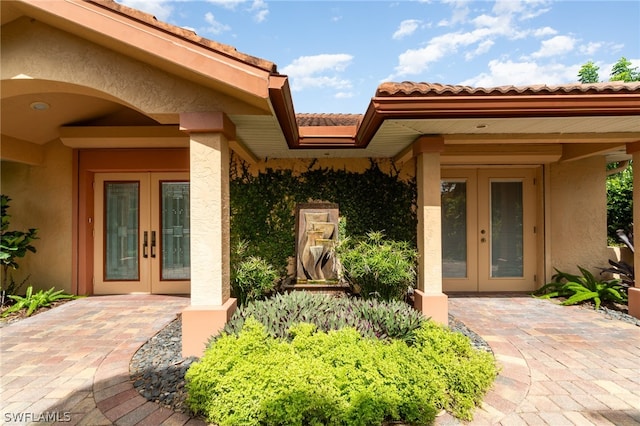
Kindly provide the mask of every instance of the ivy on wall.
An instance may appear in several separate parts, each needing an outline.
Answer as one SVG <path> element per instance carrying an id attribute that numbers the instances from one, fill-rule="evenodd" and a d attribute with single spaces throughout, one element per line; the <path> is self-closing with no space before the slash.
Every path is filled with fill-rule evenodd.
<path id="1" fill-rule="evenodd" d="M 338 203 L 340 216 L 346 219 L 347 234 L 353 237 L 363 236 L 370 231 L 381 231 L 389 239 L 408 242 L 415 246 L 417 229 L 417 194 L 415 180 L 405 181 L 399 178 L 399 173 L 384 173 L 375 160 L 371 160 L 369 168 L 362 173 L 324 168 L 313 169 L 314 163 L 309 165 L 309 170 L 298 175 L 287 169 L 269 169 L 256 175 L 252 175 L 247 164 L 239 161 L 232 163 L 230 181 L 231 243 L 233 248 L 241 241 L 247 241 L 249 253 L 267 260 L 285 275 L 289 257 L 295 257 L 295 212 L 297 203 L 320 202 Z"/>

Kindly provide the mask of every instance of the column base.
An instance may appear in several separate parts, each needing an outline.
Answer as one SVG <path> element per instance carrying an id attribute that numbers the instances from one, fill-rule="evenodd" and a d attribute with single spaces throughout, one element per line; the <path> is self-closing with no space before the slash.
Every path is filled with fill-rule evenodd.
<path id="1" fill-rule="evenodd" d="M 630 287 L 628 290 L 628 314 L 636 318 L 640 319 L 640 288 L 636 287 Z"/>
<path id="2" fill-rule="evenodd" d="M 415 289 L 414 292 L 414 308 L 421 312 L 426 316 L 431 318 L 434 321 L 444 325 L 448 325 L 448 296 L 443 293 L 424 293 L 423 291 Z"/>
<path id="3" fill-rule="evenodd" d="M 189 357 L 191 356 L 202 357 L 207 343 L 211 337 L 222 329 L 230 319 L 237 307 L 237 300 L 233 298 L 229 298 L 223 305 L 217 305 L 189 306 L 182 311 L 182 357 Z"/>

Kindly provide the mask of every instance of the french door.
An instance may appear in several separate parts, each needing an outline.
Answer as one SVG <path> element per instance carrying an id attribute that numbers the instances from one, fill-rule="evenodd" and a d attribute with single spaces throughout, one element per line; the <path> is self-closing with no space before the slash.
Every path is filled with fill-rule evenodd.
<path id="1" fill-rule="evenodd" d="M 442 226 L 443 290 L 475 292 L 494 291 L 528 291 L 536 289 L 536 212 L 535 169 L 444 169 L 441 174 Z"/>
<path id="2" fill-rule="evenodd" d="M 190 217 L 189 177 L 188 173 L 96 173 L 94 183 L 94 294 L 150 293 L 173 294 L 185 294 L 190 292 Z"/>

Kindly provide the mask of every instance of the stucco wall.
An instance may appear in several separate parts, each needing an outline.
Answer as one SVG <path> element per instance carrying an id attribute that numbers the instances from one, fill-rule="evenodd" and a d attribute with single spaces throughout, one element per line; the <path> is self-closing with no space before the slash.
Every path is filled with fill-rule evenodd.
<path id="1" fill-rule="evenodd" d="M 550 266 L 566 272 L 578 273 L 577 264 L 595 272 L 600 272 L 596 268 L 600 266 L 606 266 L 609 253 L 607 247 L 606 224 L 607 217 L 606 204 L 606 163 L 604 157 L 594 157 L 582 160 L 550 164 L 550 197 L 549 197 L 551 216 L 548 222 L 549 228 L 547 234 L 550 239 Z"/>
<path id="2" fill-rule="evenodd" d="M 62 145 L 59 140 L 44 145 L 44 160 L 41 166 L 35 166 L 3 161 L 1 173 L 2 185 L 1 192 L 12 199 L 8 212 L 11 216 L 11 229 L 24 231 L 30 228 L 38 228 L 39 239 L 33 243 L 37 250 L 35 254 L 29 252 L 19 263 L 19 269 L 12 272 L 17 282 L 30 275 L 27 285 L 32 283 L 35 289 L 48 289 L 54 286 L 71 293 L 72 263 L 72 150 Z"/>

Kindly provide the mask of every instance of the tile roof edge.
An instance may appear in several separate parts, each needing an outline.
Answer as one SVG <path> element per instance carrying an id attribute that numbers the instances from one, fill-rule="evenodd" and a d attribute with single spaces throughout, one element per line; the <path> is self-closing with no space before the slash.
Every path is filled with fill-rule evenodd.
<path id="1" fill-rule="evenodd" d="M 488 95 L 510 95 L 553 94 L 585 94 L 640 91 L 640 82 L 610 82 L 586 84 L 577 83 L 561 85 L 537 85 L 515 86 L 511 85 L 492 87 L 475 87 L 459 85 L 452 85 L 436 83 L 416 82 L 404 81 L 406 82 L 386 82 L 379 85 L 376 91 L 375 97 L 383 97 L 406 96 L 412 97 L 427 96 L 440 96 L 473 95 L 477 96 Z"/>
<path id="2" fill-rule="evenodd" d="M 82 0 L 88 3 L 90 3 L 144 24 L 152 26 L 159 30 L 217 52 L 231 58 L 256 67 L 273 74 L 277 74 L 277 65 L 270 61 L 240 52 L 233 46 L 217 42 L 198 35 L 195 31 L 184 28 L 161 21 L 154 16 L 150 14 L 128 6 L 118 3 L 113 0 Z"/>

